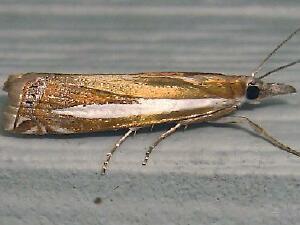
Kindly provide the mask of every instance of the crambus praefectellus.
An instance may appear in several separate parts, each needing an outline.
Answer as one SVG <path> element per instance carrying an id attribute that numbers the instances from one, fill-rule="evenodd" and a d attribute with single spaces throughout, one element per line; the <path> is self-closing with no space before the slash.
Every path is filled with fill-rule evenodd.
<path id="1" fill-rule="evenodd" d="M 266 132 L 262 127 L 245 117 L 228 115 L 235 112 L 243 104 L 248 101 L 259 101 L 266 97 L 292 93 L 296 92 L 295 88 L 289 85 L 276 83 L 266 83 L 262 79 L 271 74 L 300 62 L 297 60 L 279 67 L 260 76 L 256 76 L 264 64 L 278 49 L 298 32 L 300 28 L 292 33 L 273 50 L 261 63 L 250 76 L 244 75 L 228 75 L 213 73 L 189 72 L 155 72 L 128 74 L 70 74 L 48 73 L 28 73 L 9 76 L 4 86 L 4 90 L 8 92 L 9 100 L 8 105 L 4 113 L 4 129 L 10 132 L 41 135 L 48 134 L 65 134 L 95 132 L 120 129 L 128 129 L 124 136 L 118 141 L 108 154 L 101 171 L 105 173 L 110 159 L 117 148 L 133 133 L 140 128 L 162 123 L 175 122 L 176 125 L 161 135 L 154 144 L 149 147 L 143 163 L 145 166 L 153 149 L 165 138 L 173 133 L 179 128 L 193 123 L 210 122 L 243 123 L 248 124 L 252 129 L 271 143 L 281 149 L 300 157 L 300 152 L 294 150 L 278 141 Z"/>

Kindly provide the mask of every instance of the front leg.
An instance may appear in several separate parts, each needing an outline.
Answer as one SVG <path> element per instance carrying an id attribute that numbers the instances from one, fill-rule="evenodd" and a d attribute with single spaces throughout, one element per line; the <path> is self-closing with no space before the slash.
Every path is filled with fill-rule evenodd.
<path id="1" fill-rule="evenodd" d="M 244 124 L 249 125 L 252 130 L 267 141 L 277 147 L 282 150 L 300 157 L 300 152 L 291 148 L 288 146 L 282 143 L 273 137 L 263 128 L 254 122 L 249 119 L 249 118 L 241 116 L 231 116 L 223 118 L 215 123 L 227 123 L 240 124 Z"/>

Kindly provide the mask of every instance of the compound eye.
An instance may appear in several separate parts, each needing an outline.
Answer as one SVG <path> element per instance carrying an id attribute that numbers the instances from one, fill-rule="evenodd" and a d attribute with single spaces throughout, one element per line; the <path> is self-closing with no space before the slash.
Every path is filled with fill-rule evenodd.
<path id="1" fill-rule="evenodd" d="M 259 95 L 260 91 L 261 90 L 257 87 L 259 86 L 252 85 L 250 85 L 247 87 L 246 94 L 247 99 L 252 100 L 257 99 Z"/>

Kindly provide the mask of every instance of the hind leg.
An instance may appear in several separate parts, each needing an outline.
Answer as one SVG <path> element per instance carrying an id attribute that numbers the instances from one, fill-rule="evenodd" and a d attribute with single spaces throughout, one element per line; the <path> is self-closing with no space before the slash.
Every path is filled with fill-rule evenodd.
<path id="1" fill-rule="evenodd" d="M 110 160 L 111 160 L 112 156 L 119 147 L 131 134 L 135 134 L 136 132 L 139 128 L 129 128 L 129 130 L 117 141 L 113 147 L 106 155 L 106 159 L 102 165 L 101 172 L 101 174 L 105 174 Z"/>

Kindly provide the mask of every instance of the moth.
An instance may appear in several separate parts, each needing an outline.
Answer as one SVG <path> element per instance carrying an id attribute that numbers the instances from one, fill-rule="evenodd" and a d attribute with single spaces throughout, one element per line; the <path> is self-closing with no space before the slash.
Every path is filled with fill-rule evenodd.
<path id="1" fill-rule="evenodd" d="M 299 27 L 276 47 L 260 64 L 251 75 L 227 75 L 216 73 L 188 72 L 154 72 L 127 74 L 72 74 L 50 73 L 29 73 L 10 75 L 4 85 L 4 90 L 8 92 L 8 103 L 4 113 L 4 129 L 9 132 L 34 135 L 84 133 L 123 129 L 129 130 L 115 143 L 113 148 L 107 153 L 106 160 L 101 165 L 102 173 L 106 172 L 111 157 L 121 144 L 132 134 L 143 127 L 172 122 L 177 124 L 165 132 L 150 146 L 144 158 L 143 165 L 146 165 L 151 153 L 160 142 L 180 128 L 194 123 L 211 122 L 246 124 L 266 140 L 280 149 L 300 157 L 300 153 L 277 140 L 256 123 L 246 117 L 231 115 L 239 109 L 245 102 L 259 101 L 267 97 L 286 94 L 295 93 L 296 89 L 292 86 L 279 83 L 264 83 L 263 78 L 300 62 L 299 60 L 283 65 L 264 74 L 257 76 L 262 67 L 278 49 L 300 31 Z"/>

